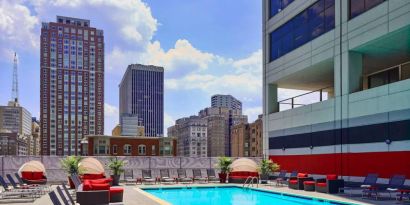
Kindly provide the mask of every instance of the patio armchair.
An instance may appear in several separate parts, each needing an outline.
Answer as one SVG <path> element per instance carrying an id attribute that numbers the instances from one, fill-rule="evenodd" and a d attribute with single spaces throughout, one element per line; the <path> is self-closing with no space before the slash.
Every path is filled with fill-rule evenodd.
<path id="1" fill-rule="evenodd" d="M 201 170 L 199 169 L 195 169 L 191 170 L 193 171 L 193 180 L 194 182 L 197 181 L 200 183 L 202 182 L 203 183 L 207 183 L 207 178 L 203 177 L 202 176 Z"/>
<path id="2" fill-rule="evenodd" d="M 161 169 L 160 172 L 160 181 L 163 183 L 175 183 L 176 181 L 175 179 L 170 177 L 169 172 L 169 170 L 167 169 Z"/>
<path id="3" fill-rule="evenodd" d="M 156 183 L 156 179 L 152 177 L 151 172 L 151 170 L 142 170 L 142 183 L 147 184 L 154 184 Z"/>
<path id="4" fill-rule="evenodd" d="M 343 187 L 344 187 L 344 180 L 342 179 L 338 179 L 338 176 L 334 174 L 329 174 L 331 175 L 326 175 L 326 178 L 317 179 L 316 182 L 315 186 L 315 190 L 318 192 L 325 193 L 338 193 L 340 188 Z"/>
<path id="5" fill-rule="evenodd" d="M 374 194 L 376 198 L 376 200 L 379 198 L 381 193 L 389 193 L 390 198 L 392 197 L 391 194 L 396 192 L 400 190 L 399 189 L 403 187 L 405 180 L 406 180 L 405 175 L 393 175 L 390 179 L 388 184 L 387 186 L 383 188 L 379 186 L 375 185 L 363 190 L 362 193 L 362 197 L 369 196 L 367 197 L 371 197 L 373 193 Z"/>
<path id="6" fill-rule="evenodd" d="M 217 177 L 214 169 L 207 169 L 207 174 L 208 182 L 220 182 L 220 181 L 219 177 Z"/>
<path id="7" fill-rule="evenodd" d="M 193 179 L 188 177 L 187 178 L 186 171 L 185 169 L 178 169 L 177 172 L 178 175 L 177 182 L 182 183 L 193 183 Z"/>
<path id="8" fill-rule="evenodd" d="M 296 177 L 290 177 L 288 183 L 289 181 L 289 188 L 294 189 L 300 190 L 304 190 L 304 181 L 313 181 L 315 180 L 311 177 L 309 177 L 307 173 L 298 173 Z"/>

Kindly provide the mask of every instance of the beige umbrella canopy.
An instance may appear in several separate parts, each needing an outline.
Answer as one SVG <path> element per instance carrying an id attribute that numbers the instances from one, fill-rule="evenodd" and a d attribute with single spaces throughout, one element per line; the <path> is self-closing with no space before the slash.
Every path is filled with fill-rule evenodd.
<path id="1" fill-rule="evenodd" d="M 239 171 L 257 172 L 258 166 L 256 162 L 250 159 L 246 158 L 240 158 L 236 160 L 231 164 L 232 172 Z"/>
<path id="2" fill-rule="evenodd" d="M 104 167 L 101 163 L 101 162 L 96 159 L 92 157 L 88 157 L 81 160 L 79 164 L 79 168 L 83 174 L 100 174 L 106 172 L 104 171 Z"/>
<path id="3" fill-rule="evenodd" d="M 30 161 L 22 165 L 18 171 L 18 172 L 21 176 L 21 173 L 26 171 L 27 172 L 43 172 L 45 176 L 46 170 L 43 164 L 39 161 Z"/>

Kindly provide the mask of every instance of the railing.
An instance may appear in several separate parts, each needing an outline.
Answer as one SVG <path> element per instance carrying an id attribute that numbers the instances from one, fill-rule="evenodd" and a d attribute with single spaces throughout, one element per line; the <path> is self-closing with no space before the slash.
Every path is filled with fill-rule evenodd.
<path id="1" fill-rule="evenodd" d="M 317 102 L 320 102 L 328 99 L 328 92 L 334 87 L 330 86 L 328 87 L 327 87 L 312 91 L 302 94 L 289 98 L 288 98 L 277 102 L 279 103 L 280 111 L 287 110 L 285 109 L 281 109 L 281 107 L 280 105 L 290 105 L 290 109 L 294 109 L 293 108 L 302 106 L 310 104 Z M 319 96 L 319 99 L 312 101 L 314 102 L 304 103 L 298 103 L 297 100 L 299 98 L 306 97 L 309 95 L 315 94 L 316 92 Z"/>
<path id="2" fill-rule="evenodd" d="M 247 178 L 243 184 L 244 189 L 245 188 L 249 188 L 251 185 L 253 188 L 254 184 L 255 179 L 256 181 L 256 185 L 258 189 L 258 181 L 259 181 L 258 177 L 250 176 L 248 177 Z M 244 186 L 248 185 L 247 186 L 247 187 Z"/>

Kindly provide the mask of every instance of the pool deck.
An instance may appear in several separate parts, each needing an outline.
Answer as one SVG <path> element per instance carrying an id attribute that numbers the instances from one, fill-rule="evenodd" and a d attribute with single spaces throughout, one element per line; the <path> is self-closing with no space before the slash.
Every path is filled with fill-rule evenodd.
<path id="1" fill-rule="evenodd" d="M 289 189 L 288 187 L 284 186 L 280 187 L 272 185 L 259 185 L 259 189 L 267 190 L 280 193 L 293 194 L 309 197 L 313 197 L 328 200 L 358 204 L 368 205 L 371 204 L 383 205 L 400 204 L 410 204 L 410 201 L 404 202 L 398 202 L 394 199 L 388 199 L 388 195 L 382 195 L 383 199 L 376 200 L 374 199 L 362 199 L 359 191 L 354 192 L 352 196 L 348 194 L 327 194 L 315 192 L 305 192 L 307 191 Z M 216 184 L 210 183 L 208 184 L 183 184 L 167 185 L 163 184 L 159 185 L 122 185 L 124 188 L 123 204 L 130 205 L 164 205 L 168 203 L 153 196 L 141 190 L 141 188 L 147 188 L 186 187 L 184 186 L 193 187 L 220 186 L 236 186 L 243 187 L 239 184 Z M 11 201 L 0 200 L 0 204 L 6 204 L 25 205 L 29 204 L 40 205 L 50 205 L 52 204 L 47 194 L 32 202 L 24 202 L 10 203 Z"/>

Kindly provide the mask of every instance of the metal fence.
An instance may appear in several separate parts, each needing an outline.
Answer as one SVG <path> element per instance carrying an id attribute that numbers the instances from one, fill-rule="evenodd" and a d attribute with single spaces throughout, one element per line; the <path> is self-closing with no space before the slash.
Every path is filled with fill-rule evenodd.
<path id="1" fill-rule="evenodd" d="M 141 177 L 141 169 L 151 169 L 154 176 L 159 176 L 159 169 L 170 169 L 170 176 L 177 176 L 177 172 L 176 170 L 180 168 L 187 169 L 187 175 L 192 177 L 192 169 L 202 169 L 203 174 L 205 175 L 205 169 L 210 168 L 215 168 L 218 158 L 216 157 L 145 157 L 121 156 L 119 158 L 127 161 L 125 169 L 132 169 L 134 173 L 134 177 Z M 46 175 L 50 183 L 55 183 L 67 180 L 67 175 L 61 167 L 60 160 L 65 157 L 57 156 L 1 156 L 0 166 L 1 170 L 1 175 L 4 176 L 7 174 L 14 174 L 25 163 L 32 160 L 37 160 L 42 162 L 46 169 Z M 111 157 L 105 156 L 93 156 L 97 159 L 105 166 Z M 110 170 L 106 167 L 105 171 L 106 176 L 110 176 Z M 262 158 L 249 158 L 258 163 Z"/>

